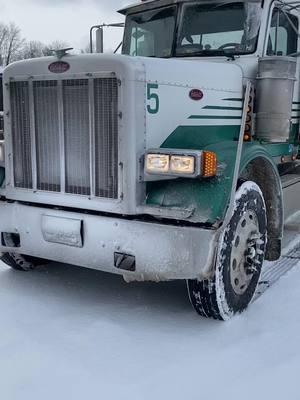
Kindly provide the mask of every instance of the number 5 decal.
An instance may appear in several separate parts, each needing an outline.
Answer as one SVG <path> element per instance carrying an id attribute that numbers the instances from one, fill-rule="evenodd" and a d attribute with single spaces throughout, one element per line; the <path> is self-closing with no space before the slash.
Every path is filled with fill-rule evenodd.
<path id="1" fill-rule="evenodd" d="M 147 111 L 151 114 L 157 114 L 159 111 L 160 101 L 159 103 L 159 98 L 158 94 L 153 91 L 158 90 L 159 86 L 158 84 L 149 84 L 151 83 L 147 84 L 147 101 L 148 99 Z"/>

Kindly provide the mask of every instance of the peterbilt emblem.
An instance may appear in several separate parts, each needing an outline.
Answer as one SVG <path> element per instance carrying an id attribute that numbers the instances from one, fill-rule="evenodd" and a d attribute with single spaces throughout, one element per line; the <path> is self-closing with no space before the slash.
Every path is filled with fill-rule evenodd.
<path id="1" fill-rule="evenodd" d="M 62 61 L 58 61 L 51 63 L 48 67 L 49 71 L 56 74 L 61 73 L 67 72 L 70 68 L 70 67 L 69 63 Z"/>
<path id="2" fill-rule="evenodd" d="M 189 97 L 193 100 L 198 101 L 202 99 L 204 95 L 202 91 L 199 89 L 192 89 L 189 94 Z"/>

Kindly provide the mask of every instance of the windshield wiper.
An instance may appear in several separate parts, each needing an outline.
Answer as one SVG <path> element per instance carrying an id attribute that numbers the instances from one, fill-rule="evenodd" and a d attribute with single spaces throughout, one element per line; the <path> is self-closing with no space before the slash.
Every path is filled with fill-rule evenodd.
<path id="1" fill-rule="evenodd" d="M 200 50 L 202 51 L 198 51 L 189 53 L 177 53 L 176 56 L 179 57 L 191 57 L 196 56 L 194 57 L 201 56 L 206 56 L 210 57 L 217 56 L 222 56 L 235 60 L 235 54 L 228 52 L 225 50 Z"/>

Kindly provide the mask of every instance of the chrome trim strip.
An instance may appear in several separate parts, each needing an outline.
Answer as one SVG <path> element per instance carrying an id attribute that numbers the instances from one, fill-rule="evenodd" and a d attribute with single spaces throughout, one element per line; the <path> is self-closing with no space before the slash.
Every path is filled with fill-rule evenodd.
<path id="1" fill-rule="evenodd" d="M 107 72 L 84 73 L 77 73 L 69 74 L 71 73 L 56 74 L 50 73 L 52 74 L 34 75 L 35 76 L 29 75 L 20 75 L 10 78 L 10 82 L 26 81 L 30 80 L 35 81 L 44 81 L 42 80 L 51 81 L 55 81 L 59 82 L 59 81 L 76 79 L 99 78 L 110 78 L 115 77 L 115 73 L 111 71 L 112 72 L 107 71 Z"/>

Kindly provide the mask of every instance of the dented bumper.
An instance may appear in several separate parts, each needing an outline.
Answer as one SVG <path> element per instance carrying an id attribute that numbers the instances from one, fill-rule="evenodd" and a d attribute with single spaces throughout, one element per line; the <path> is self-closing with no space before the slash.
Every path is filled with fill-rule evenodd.
<path id="1" fill-rule="evenodd" d="M 150 222 L 136 221 L 118 218 L 34 207 L 17 203 L 11 203 L 1 202 L 0 207 L 1 233 L 14 233 L 19 236 L 20 242 L 19 247 L 9 248 L 1 241 L 0 252 L 13 252 L 104 271 L 121 275 L 128 281 L 141 280 L 150 280 L 157 281 L 177 279 L 203 279 L 209 276 L 214 255 L 216 239 L 216 232 L 212 230 L 189 227 L 183 227 Z"/>

